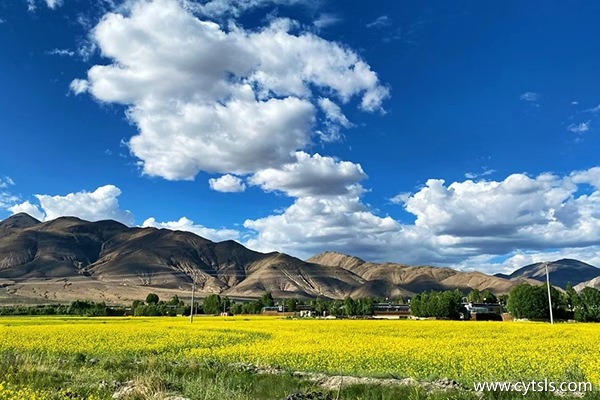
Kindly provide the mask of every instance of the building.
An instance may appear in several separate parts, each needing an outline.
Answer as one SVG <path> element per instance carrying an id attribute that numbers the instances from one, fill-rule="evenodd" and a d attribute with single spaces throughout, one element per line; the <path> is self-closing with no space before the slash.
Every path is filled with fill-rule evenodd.
<path id="1" fill-rule="evenodd" d="M 464 306 L 467 312 L 466 315 L 469 319 L 478 320 L 497 320 L 499 321 L 503 319 L 502 317 L 503 309 L 502 305 L 498 303 L 476 303 L 471 302 L 464 304 Z"/>
<path id="2" fill-rule="evenodd" d="M 389 303 L 375 303 L 373 306 L 373 318 L 388 318 L 390 319 L 395 318 L 408 318 L 410 315 L 410 305 L 397 305 Z"/>

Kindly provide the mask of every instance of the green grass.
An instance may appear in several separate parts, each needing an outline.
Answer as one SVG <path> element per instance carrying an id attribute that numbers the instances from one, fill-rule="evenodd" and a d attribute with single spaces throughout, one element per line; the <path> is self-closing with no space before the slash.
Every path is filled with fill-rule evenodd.
<path id="1" fill-rule="evenodd" d="M 162 399 L 170 395 L 177 395 L 194 400 L 281 400 L 295 394 L 295 399 L 342 400 L 393 400 L 398 399 L 421 400 L 432 400 L 453 399 L 457 400 L 504 399 L 524 398 L 529 399 L 556 399 L 555 394 L 535 392 L 523 397 L 520 393 L 485 393 L 480 395 L 468 390 L 428 393 L 423 388 L 416 386 L 398 386 L 364 385 L 344 386 L 328 391 L 305 379 L 300 378 L 288 372 L 275 375 L 257 373 L 247 369 L 214 362 L 190 361 L 174 362 L 151 357 L 140 359 L 117 358 L 101 360 L 91 359 L 83 354 L 75 354 L 69 357 L 54 358 L 39 354 L 20 354 L 7 351 L 0 354 L 0 380 L 18 387 L 27 387 L 35 390 L 55 392 L 55 399 L 85 399 L 92 394 L 101 399 L 112 399 L 113 394 L 125 385 L 132 387 L 130 394 L 121 398 L 128 400 Z M 600 399 L 600 393 L 587 393 L 585 399 Z M 312 394 L 303 398 L 300 394 Z"/>

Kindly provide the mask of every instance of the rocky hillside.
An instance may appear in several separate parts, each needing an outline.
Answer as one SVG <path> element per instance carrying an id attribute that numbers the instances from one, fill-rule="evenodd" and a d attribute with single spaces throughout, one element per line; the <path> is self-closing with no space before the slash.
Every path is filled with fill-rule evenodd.
<path id="1" fill-rule="evenodd" d="M 591 265 L 585 263 L 578 260 L 568 259 L 562 259 L 548 263 L 548 269 L 552 285 L 560 287 L 564 289 L 570 283 L 574 286 L 600 276 L 600 269 Z M 545 282 L 546 280 L 545 263 L 536 263 L 520 268 L 509 275 L 497 274 L 497 277 L 513 280 L 524 279 L 530 279 Z"/>
<path id="2" fill-rule="evenodd" d="M 507 292 L 520 279 L 506 279 L 473 272 L 461 272 L 448 268 L 367 262 L 359 258 L 331 252 L 322 253 L 306 261 L 288 255 L 275 252 L 266 254 L 253 251 L 234 241 L 216 243 L 188 232 L 151 228 L 131 228 L 114 221 L 90 222 L 71 217 L 65 217 L 43 223 L 25 214 L 18 214 L 0 222 L 0 299 L 2 303 L 64 301 L 85 298 L 110 302 L 126 302 L 144 297 L 150 290 L 164 297 L 176 294 L 186 297 L 195 278 L 200 295 L 219 293 L 233 297 L 258 297 L 268 290 L 276 297 L 312 298 L 318 296 L 341 299 L 347 297 L 390 297 L 409 296 L 424 290 L 439 289 L 489 289 L 497 294 Z"/>

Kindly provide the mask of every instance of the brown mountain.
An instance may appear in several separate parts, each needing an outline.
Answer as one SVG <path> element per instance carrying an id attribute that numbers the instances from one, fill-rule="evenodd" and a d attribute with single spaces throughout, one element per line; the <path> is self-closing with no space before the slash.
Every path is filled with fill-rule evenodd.
<path id="1" fill-rule="evenodd" d="M 551 284 L 564 289 L 569 283 L 574 286 L 600 276 L 600 269 L 578 260 L 568 259 L 563 259 L 547 263 Z M 518 279 L 529 279 L 536 280 L 540 282 L 546 282 L 545 263 L 541 262 L 522 267 L 509 275 L 497 274 L 497 277 L 513 280 Z"/>
<path id="2" fill-rule="evenodd" d="M 355 257 L 333 252 L 324 252 L 309 259 L 308 261 L 333 266 L 341 266 L 351 271 L 364 279 L 368 283 L 355 292 L 356 296 L 389 297 L 405 296 L 428 290 L 449 290 L 458 288 L 463 291 L 474 289 L 483 290 L 487 289 L 497 294 L 506 293 L 516 284 L 524 280 L 511 281 L 501 278 L 484 274 L 480 272 L 461 272 L 453 269 L 429 266 L 413 266 L 391 263 L 375 263 L 367 262 Z"/>
<path id="3" fill-rule="evenodd" d="M 233 297 L 258 297 L 268 290 L 276 297 L 295 297 L 310 298 L 318 296 L 341 299 L 347 296 L 358 297 L 370 296 L 389 297 L 408 296 L 423 290 L 438 289 L 489 289 L 497 293 L 507 292 L 516 282 L 479 273 L 455 271 L 449 268 L 419 267 L 388 263 L 382 264 L 370 263 L 355 257 L 329 252 L 315 256 L 307 261 L 276 252 L 266 254 L 253 251 L 234 241 L 216 243 L 188 232 L 149 228 L 130 228 L 113 220 L 90 222 L 71 217 L 65 217 L 42 223 L 25 214 L 18 214 L 0 222 L 0 302 L 7 303 L 42 301 L 67 301 L 84 298 L 115 303 L 142 299 L 151 291 L 164 298 L 177 294 L 184 297 L 189 295 L 194 277 L 200 295 L 219 293 Z"/>

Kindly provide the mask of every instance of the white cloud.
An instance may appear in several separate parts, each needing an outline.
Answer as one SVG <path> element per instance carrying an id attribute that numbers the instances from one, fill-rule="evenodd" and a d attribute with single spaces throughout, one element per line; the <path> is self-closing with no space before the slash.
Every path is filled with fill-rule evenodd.
<path id="1" fill-rule="evenodd" d="M 31 216 L 41 221 L 44 221 L 45 214 L 36 206 L 28 201 L 8 207 L 7 209 L 14 214 L 23 213 L 29 214 Z"/>
<path id="2" fill-rule="evenodd" d="M 44 2 L 48 8 L 53 9 L 53 10 L 63 5 L 63 0 L 44 0 Z M 37 9 L 36 0 L 26 0 L 27 7 L 29 12 L 35 12 Z"/>
<path id="3" fill-rule="evenodd" d="M 246 243 L 250 248 L 265 251 L 271 251 L 275 250 L 287 252 L 303 257 L 308 257 L 326 249 L 346 252 L 352 254 L 368 255 L 372 258 L 381 256 L 379 252 L 390 244 L 390 236 L 400 229 L 400 225 L 390 217 L 381 218 L 371 213 L 365 205 L 361 203 L 358 195 L 344 195 L 328 197 L 303 197 L 298 199 L 280 215 L 274 215 L 256 220 L 248 220 L 244 222 L 244 227 L 257 231 L 257 236 Z"/>
<path id="4" fill-rule="evenodd" d="M 405 210 L 415 216 L 415 224 L 404 224 L 389 217 L 379 216 L 360 200 L 361 191 L 327 197 L 311 196 L 297 198 L 292 205 L 281 213 L 264 218 L 246 221 L 244 226 L 258 234 L 246 244 L 257 249 L 288 251 L 301 257 L 325 250 L 336 250 L 380 261 L 392 260 L 415 264 L 450 265 L 467 270 L 480 269 L 491 273 L 509 272 L 533 260 L 571 257 L 594 263 L 600 258 L 592 249 L 600 249 L 600 166 L 562 176 L 546 173 L 533 177 L 522 174 L 514 174 L 501 181 L 466 181 L 447 184 L 441 179 L 429 179 L 425 186 L 413 194 L 402 193 L 389 200 L 395 203 L 404 205 Z M 583 185 L 591 185 L 594 191 L 580 191 Z"/>
<path id="5" fill-rule="evenodd" d="M 405 204 L 408 199 L 410 198 L 411 194 L 410 192 L 402 192 L 404 193 L 400 193 L 393 197 L 389 199 L 392 204 Z"/>
<path id="6" fill-rule="evenodd" d="M 333 142 L 341 139 L 340 127 L 349 128 L 353 126 L 344 114 L 339 106 L 328 98 L 318 98 L 318 104 L 325 115 L 326 120 L 324 125 L 324 129 L 317 132 L 324 142 Z"/>
<path id="7" fill-rule="evenodd" d="M 387 27 L 391 25 L 391 21 L 387 15 L 384 15 L 379 17 L 373 21 L 367 24 L 366 25 L 367 28 L 382 28 Z"/>
<path id="8" fill-rule="evenodd" d="M 209 184 L 211 189 L 220 192 L 242 192 L 246 190 L 246 186 L 240 178 L 229 174 L 227 174 L 215 179 L 215 178 L 209 179 Z"/>
<path id="9" fill-rule="evenodd" d="M 83 191 L 75 193 L 70 193 L 64 196 L 58 195 L 54 196 L 41 194 L 35 195 L 39 203 L 39 207 L 27 201 L 19 204 L 14 205 L 8 209 L 14 213 L 25 212 L 43 221 L 52 220 L 62 216 L 73 216 L 90 221 L 95 221 L 107 219 L 111 219 L 116 220 L 128 225 L 133 225 L 133 215 L 128 211 L 120 209 L 117 198 L 121 195 L 121 190 L 113 185 L 108 185 L 97 188 L 94 192 Z"/>
<path id="10" fill-rule="evenodd" d="M 1 18 L 0 19 L 0 24 L 3 24 L 7 21 L 5 19 Z"/>
<path id="11" fill-rule="evenodd" d="M 539 93 L 533 92 L 526 92 L 520 95 L 520 100 L 532 103 L 537 103 L 540 99 L 541 97 Z"/>
<path id="12" fill-rule="evenodd" d="M 585 110 L 585 112 L 598 113 L 600 112 L 600 103 L 598 106 Z"/>
<path id="13" fill-rule="evenodd" d="M 267 191 L 281 191 L 292 197 L 343 195 L 362 190 L 357 183 L 367 177 L 360 165 L 345 161 L 337 161 L 332 158 L 316 154 L 312 156 L 304 152 L 296 152 L 296 162 L 284 165 L 280 168 L 270 168 L 259 171 L 250 177 L 248 181 L 252 184 L 259 186 Z"/>
<path id="14" fill-rule="evenodd" d="M 480 173 L 472 172 L 468 172 L 464 174 L 465 178 L 470 179 L 475 179 L 483 177 L 494 174 L 497 170 L 483 168 L 483 171 Z"/>
<path id="15" fill-rule="evenodd" d="M 180 218 L 178 221 L 158 222 L 152 217 L 145 220 L 142 225 L 144 227 L 148 227 L 163 228 L 173 230 L 188 231 L 210 240 L 214 241 L 235 240 L 239 238 L 239 231 L 228 229 L 214 229 L 195 224 L 193 221 L 185 217 Z"/>
<path id="16" fill-rule="evenodd" d="M 580 134 L 589 131 L 590 127 L 591 120 L 586 121 L 588 122 L 584 122 L 577 124 L 573 123 L 568 126 L 567 129 L 568 130 L 574 133 Z"/>
<path id="17" fill-rule="evenodd" d="M 333 124 L 332 117 L 318 118 L 315 103 L 322 91 L 343 105 L 358 96 L 360 108 L 366 111 L 380 111 L 382 102 L 390 93 L 379 82 L 377 76 L 355 52 L 339 44 L 325 40 L 309 32 L 290 34 L 293 21 L 278 19 L 262 30 L 250 31 L 231 25 L 226 31 L 214 23 L 199 20 L 174 0 L 156 0 L 147 2 L 136 2 L 128 15 L 107 14 L 93 31 L 93 39 L 104 56 L 112 60 L 112 64 L 92 66 L 86 80 L 73 80 L 71 90 L 75 93 L 88 92 L 100 101 L 126 104 L 130 121 L 138 127 L 139 133 L 129 141 L 131 152 L 140 159 L 143 173 L 168 179 L 192 179 L 201 171 L 238 174 L 248 174 L 294 162 L 294 153 L 307 147 L 311 142 L 314 126 Z M 242 2 L 208 2 L 204 8 L 225 5 L 241 6 Z"/>
<path id="18" fill-rule="evenodd" d="M 51 50 L 48 52 L 47 53 L 51 55 L 66 56 L 71 57 L 75 55 L 76 54 L 74 51 L 67 49 L 60 49 L 56 48 L 52 50 Z"/>
<path id="19" fill-rule="evenodd" d="M 342 20 L 339 16 L 332 14 L 324 13 L 326 14 L 322 14 L 314 21 L 313 25 L 319 30 L 334 25 L 338 23 Z"/>
<path id="20" fill-rule="evenodd" d="M 9 177 L 7 176 L 3 176 L 5 177 L 0 177 L 0 189 L 8 188 L 10 186 L 14 186 L 15 184 L 13 180 Z"/>
<path id="21" fill-rule="evenodd" d="M 47 5 L 50 9 L 54 9 L 58 7 L 63 5 L 63 0 L 45 0 L 45 1 Z"/>
<path id="22" fill-rule="evenodd" d="M 184 6 L 191 11 L 201 14 L 207 17 L 217 18 L 229 16 L 237 17 L 247 10 L 273 5 L 281 5 L 281 6 L 302 4 L 303 5 L 309 5 L 315 0 L 213 0 L 207 1 L 202 4 L 187 0 L 183 0 Z"/>
<path id="23" fill-rule="evenodd" d="M 7 189 L 10 187 L 15 185 L 15 183 L 10 177 L 6 176 L 0 176 L 0 208 L 6 208 L 18 201 L 18 197 L 14 195 Z"/>
<path id="24" fill-rule="evenodd" d="M 71 82 L 69 87 L 71 92 L 77 95 L 80 94 L 84 93 L 89 89 L 89 85 L 87 81 L 85 80 L 80 79 L 76 79 Z"/>

